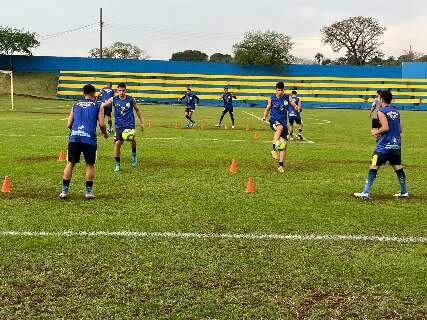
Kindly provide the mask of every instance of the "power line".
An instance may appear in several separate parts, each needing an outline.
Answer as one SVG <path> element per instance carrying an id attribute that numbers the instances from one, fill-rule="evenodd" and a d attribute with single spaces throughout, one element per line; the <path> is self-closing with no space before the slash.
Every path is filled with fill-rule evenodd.
<path id="1" fill-rule="evenodd" d="M 46 35 L 40 37 L 39 39 L 42 40 L 46 40 L 62 36 L 79 31 L 93 27 L 99 25 L 99 22 L 94 22 L 96 23 L 93 23 L 82 26 L 67 30 L 59 32 Z"/>

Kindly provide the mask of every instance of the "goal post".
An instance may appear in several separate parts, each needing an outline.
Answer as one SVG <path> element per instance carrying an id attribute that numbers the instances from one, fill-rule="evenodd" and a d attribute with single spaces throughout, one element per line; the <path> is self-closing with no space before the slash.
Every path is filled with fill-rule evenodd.
<path id="1" fill-rule="evenodd" d="M 11 109 L 14 110 L 14 88 L 13 73 L 12 71 L 2 70 L 0 70 L 0 75 L 2 74 L 10 77 L 10 93 L 11 105 Z"/>

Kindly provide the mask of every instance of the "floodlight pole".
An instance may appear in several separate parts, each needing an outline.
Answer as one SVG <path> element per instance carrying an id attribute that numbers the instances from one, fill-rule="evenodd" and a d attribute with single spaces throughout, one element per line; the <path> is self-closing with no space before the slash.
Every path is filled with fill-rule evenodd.
<path id="1" fill-rule="evenodd" d="M 100 39 L 100 49 L 99 58 L 103 58 L 103 23 L 102 8 L 100 8 Z"/>

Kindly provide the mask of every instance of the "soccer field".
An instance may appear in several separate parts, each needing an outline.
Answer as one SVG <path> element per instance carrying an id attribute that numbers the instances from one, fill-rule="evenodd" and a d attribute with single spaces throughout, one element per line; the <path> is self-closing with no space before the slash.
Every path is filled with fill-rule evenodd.
<path id="1" fill-rule="evenodd" d="M 137 132 L 139 164 L 137 170 L 130 167 L 130 145 L 123 146 L 122 173 L 114 173 L 113 142 L 100 137 L 94 189 L 97 198 L 92 201 L 83 201 L 84 165 L 77 165 L 71 185 L 69 201 L 58 200 L 64 162 L 57 161 L 59 152 L 67 146 L 66 118 L 71 102 L 17 97 L 15 112 L 8 111 L 9 98 L 0 96 L 0 177 L 10 176 L 12 193 L 0 195 L 0 318 L 149 318 L 240 319 L 245 318 L 322 319 L 427 319 L 427 164 L 427 113 L 404 111 L 403 160 L 406 169 L 410 199 L 398 200 L 392 196 L 398 189 L 398 180 L 390 167 L 384 167 L 379 174 L 368 202 L 351 198 L 352 193 L 361 191 L 368 169 L 375 142 L 370 135 L 368 112 L 357 110 L 303 110 L 304 134 L 310 143 L 290 142 L 285 174 L 279 174 L 270 155 L 272 131 L 257 118 L 262 116 L 262 108 L 236 108 L 236 130 L 214 128 L 222 109 L 200 106 L 193 117 L 198 125 L 203 121 L 205 129 L 174 128 L 177 121 L 184 127 L 183 106 L 142 106 L 147 129 L 144 133 Z M 248 177 L 254 177 L 255 193 L 244 193 Z M 238 174 L 227 171 L 233 158 L 238 161 Z M 259 135 L 258 141 L 253 138 L 256 131 Z"/>

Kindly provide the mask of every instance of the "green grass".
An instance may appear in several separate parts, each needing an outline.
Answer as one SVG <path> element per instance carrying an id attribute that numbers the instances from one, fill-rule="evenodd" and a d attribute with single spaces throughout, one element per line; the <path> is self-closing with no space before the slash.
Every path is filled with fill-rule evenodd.
<path id="1" fill-rule="evenodd" d="M 13 72 L 14 82 L 14 94 L 27 96 L 28 95 L 35 97 L 52 98 L 56 98 L 56 91 L 58 79 L 58 76 L 52 73 L 23 72 Z M 10 77 L 0 74 L 0 95 L 6 95 L 10 94 Z"/>
<path id="2" fill-rule="evenodd" d="M 96 200 L 88 203 L 82 199 L 84 166 L 77 166 L 72 183 L 70 201 L 57 200 L 64 163 L 56 161 L 60 150 L 66 148 L 65 116 L 70 106 L 69 102 L 18 98 L 15 112 L 8 111 L 8 98 L 0 96 L 0 176 L 8 175 L 12 183 L 12 193 L 0 195 L 0 230 L 55 231 L 175 231 L 204 233 L 351 234 L 400 236 L 425 236 L 427 228 L 426 164 L 427 153 L 426 126 L 427 114 L 419 112 L 402 112 L 405 125 L 403 157 L 412 198 L 406 201 L 394 200 L 391 195 L 398 190 L 397 178 L 389 167 L 381 170 L 372 193 L 372 201 L 360 202 L 350 196 L 354 191 L 361 191 L 375 143 L 369 135 L 369 120 L 366 112 L 351 110 L 304 110 L 305 134 L 314 144 L 290 143 L 286 174 L 279 175 L 269 154 L 272 132 L 243 110 L 261 116 L 261 109 L 236 109 L 237 128 L 233 131 L 213 128 L 221 109 L 200 107 L 195 114 L 196 121 L 204 120 L 207 129 L 174 129 L 176 120 L 183 124 L 183 108 L 178 106 L 142 106 L 146 120 L 154 125 L 138 136 L 139 168 L 131 171 L 129 145 L 123 148 L 123 173 L 113 174 L 112 140 L 99 139 L 97 170 L 95 186 Z M 407 244 L 366 242 L 270 241 L 265 240 L 125 238 L 0 237 L 0 318 L 189 318 L 218 318 L 231 319 L 252 318 L 425 319 L 427 315 L 427 246 L 423 244 Z M 246 181 L 249 176 L 255 177 L 256 191 L 253 195 L 244 193 Z M 228 174 L 228 168 L 232 159 L 238 160 L 239 172 L 235 175 Z M 260 132 L 260 141 L 254 141 L 252 137 L 255 131 Z M 316 119 L 328 119 L 331 124 L 320 124 Z M 248 123 L 252 129 L 249 133 L 244 130 Z"/>

